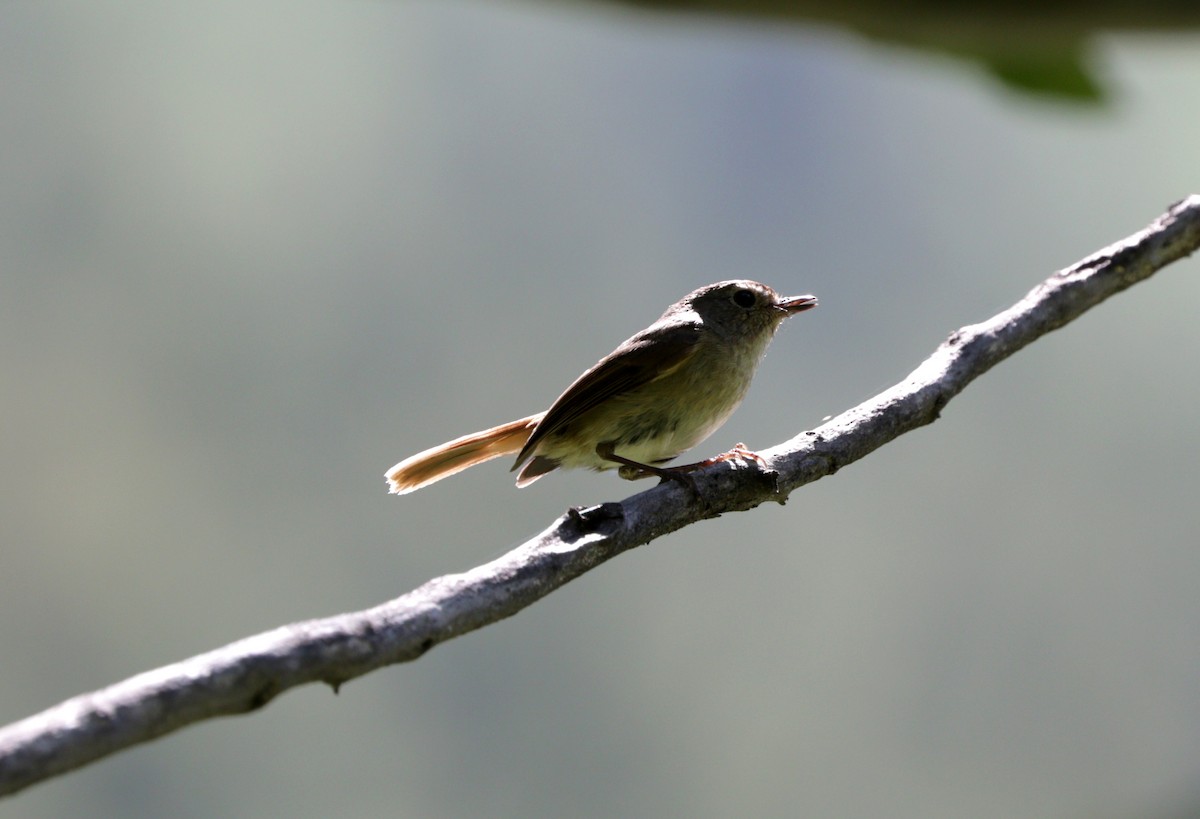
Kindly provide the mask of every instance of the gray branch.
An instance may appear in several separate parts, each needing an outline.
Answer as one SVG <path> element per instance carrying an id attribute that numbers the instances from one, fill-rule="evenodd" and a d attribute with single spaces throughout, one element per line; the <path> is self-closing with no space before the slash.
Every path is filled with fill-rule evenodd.
<path id="1" fill-rule="evenodd" d="M 66 701 L 0 730 L 0 794 L 8 794 L 201 720 L 257 710 L 284 691 L 304 683 L 323 682 L 333 687 L 387 665 L 415 660 L 437 644 L 512 615 L 599 564 L 623 552 L 702 519 L 754 507 L 766 501 L 784 502 L 791 491 L 836 471 L 904 433 L 934 421 L 943 407 L 974 379 L 1037 338 L 1064 325 L 1097 304 L 1200 248 L 1200 195 L 1194 195 L 1170 208 L 1146 229 L 1051 276 L 1013 306 L 985 322 L 960 328 L 902 382 L 825 424 L 761 454 L 766 466 L 750 461 L 726 461 L 696 474 L 696 492 L 670 481 L 619 502 L 568 511 L 541 534 L 498 559 L 464 573 L 439 577 L 400 597 L 369 610 L 288 625 Z"/>

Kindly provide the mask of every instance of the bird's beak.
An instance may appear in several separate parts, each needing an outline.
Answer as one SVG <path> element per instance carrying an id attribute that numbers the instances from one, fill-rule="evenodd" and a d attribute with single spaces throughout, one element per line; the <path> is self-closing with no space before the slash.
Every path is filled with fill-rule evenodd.
<path id="1" fill-rule="evenodd" d="M 776 306 L 788 315 L 791 315 L 811 309 L 816 307 L 818 303 L 817 297 L 810 295 L 782 298 L 778 301 Z"/>

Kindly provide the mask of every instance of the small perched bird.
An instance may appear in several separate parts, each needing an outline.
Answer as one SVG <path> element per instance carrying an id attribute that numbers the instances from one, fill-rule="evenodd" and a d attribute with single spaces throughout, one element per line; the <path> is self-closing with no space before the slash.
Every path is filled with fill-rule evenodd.
<path id="1" fill-rule="evenodd" d="M 523 488 L 554 469 L 585 467 L 597 470 L 617 469 L 620 476 L 629 480 L 654 475 L 666 478 L 729 457 L 756 457 L 739 446 L 722 456 L 695 464 L 665 468 L 660 466 L 702 441 L 724 423 L 742 401 L 756 369 L 779 325 L 788 317 L 818 305 L 815 296 L 781 297 L 767 285 L 747 280 L 718 282 L 695 290 L 670 307 L 650 326 L 628 339 L 572 383 L 546 411 L 462 437 L 413 455 L 390 469 L 385 475 L 392 493 L 403 495 L 490 459 L 516 453 L 517 486 Z"/>

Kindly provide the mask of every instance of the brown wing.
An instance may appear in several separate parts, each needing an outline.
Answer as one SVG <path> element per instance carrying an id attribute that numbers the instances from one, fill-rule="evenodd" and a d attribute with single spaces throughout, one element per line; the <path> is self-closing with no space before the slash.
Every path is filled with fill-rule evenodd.
<path id="1" fill-rule="evenodd" d="M 553 403 L 522 448 L 512 469 L 517 469 L 532 453 L 538 442 L 556 430 L 563 428 L 607 399 L 627 392 L 669 374 L 683 364 L 695 351 L 701 330 L 695 324 L 682 324 L 657 328 L 649 332 L 634 336 L 583 374 Z"/>

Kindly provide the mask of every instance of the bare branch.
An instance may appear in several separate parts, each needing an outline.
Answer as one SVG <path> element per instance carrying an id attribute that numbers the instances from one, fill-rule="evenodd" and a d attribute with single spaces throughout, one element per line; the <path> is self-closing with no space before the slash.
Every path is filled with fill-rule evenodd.
<path id="1" fill-rule="evenodd" d="M 770 468 L 749 461 L 722 463 L 695 475 L 698 494 L 671 481 L 616 503 L 569 511 L 541 534 L 501 558 L 464 573 L 434 579 L 407 594 L 372 609 L 285 626 L 70 700 L 0 730 L 0 794 L 7 794 L 203 719 L 253 711 L 293 686 L 318 681 L 334 686 L 387 665 L 416 659 L 437 644 L 512 615 L 595 566 L 623 552 L 702 519 L 772 501 L 783 502 L 791 491 L 853 462 L 905 432 L 934 421 L 944 405 L 974 379 L 1037 338 L 1068 323 L 1089 308 L 1200 248 L 1200 196 L 1193 196 L 1175 205 L 1146 229 L 1048 278 L 1012 307 L 989 320 L 960 329 L 899 384 L 821 426 L 761 454 Z"/>

